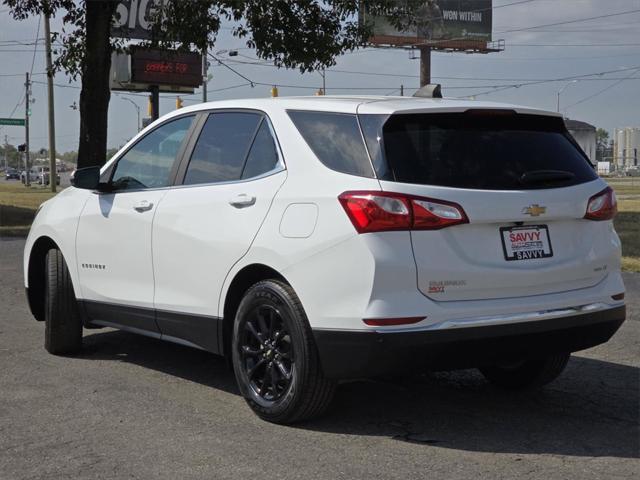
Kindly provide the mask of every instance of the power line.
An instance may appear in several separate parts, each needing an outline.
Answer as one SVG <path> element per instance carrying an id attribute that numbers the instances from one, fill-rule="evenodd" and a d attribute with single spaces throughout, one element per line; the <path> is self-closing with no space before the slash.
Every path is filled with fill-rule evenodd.
<path id="1" fill-rule="evenodd" d="M 36 53 L 36 47 L 34 47 L 32 61 L 30 72 L 30 77 L 32 75 L 35 63 Z M 37 47 L 37 42 L 39 34 L 40 26 L 42 18 L 41 14 L 38 18 L 38 22 L 37 27 L 35 43 Z"/>
<path id="2" fill-rule="evenodd" d="M 569 44 L 563 44 L 559 43 L 553 44 L 516 44 L 508 43 L 509 48 L 514 47 L 619 47 L 640 46 L 640 43 L 635 43 L 599 44 L 595 43 Z"/>
<path id="3" fill-rule="evenodd" d="M 527 78 L 515 78 L 493 77 L 484 78 L 482 77 L 466 77 L 444 76 L 434 76 L 433 79 L 450 80 L 486 81 L 538 81 L 542 80 L 549 81 L 555 81 L 555 79 Z M 348 70 L 336 69 L 328 69 L 327 72 L 334 73 L 351 74 L 383 77 L 406 78 L 419 78 L 419 75 L 409 74 L 400 74 L 388 73 L 372 72 Z M 281 68 L 272 63 L 254 62 L 246 62 L 234 60 L 229 61 L 235 64 L 252 65 L 263 67 Z M 603 81 L 608 81 L 613 79 L 606 79 L 598 78 L 596 79 L 586 79 L 584 80 Z M 600 73 L 596 73 L 595 75 L 600 75 Z"/>
<path id="4" fill-rule="evenodd" d="M 622 82 L 622 81 L 631 79 L 634 75 L 640 71 L 640 68 L 638 68 L 626 77 L 621 79 L 599 91 L 584 98 L 564 108 L 565 113 L 568 108 L 570 108 L 580 104 L 597 96 L 613 88 Z"/>
<path id="5" fill-rule="evenodd" d="M 24 77 L 24 73 L 16 73 L 14 74 L 0 74 L 0 77 Z M 42 75 L 46 75 L 46 73 L 44 72 L 40 72 L 38 73 L 31 73 L 30 76 Z"/>
<path id="6" fill-rule="evenodd" d="M 215 60 L 221 65 L 222 65 L 240 77 L 247 81 L 251 84 L 255 84 L 257 82 L 254 82 L 250 79 L 231 67 L 225 63 L 221 61 L 221 60 L 211 53 L 207 54 Z"/>
<path id="7" fill-rule="evenodd" d="M 526 82 L 510 85 L 498 85 L 492 90 L 475 94 L 474 96 L 486 95 L 513 88 L 519 88 L 525 86 L 536 85 L 546 83 L 551 83 L 561 81 L 575 80 L 577 79 L 582 80 L 586 77 L 605 75 L 605 74 L 633 70 L 640 70 L 640 66 L 635 66 L 627 68 L 589 74 L 583 75 L 577 75 L 559 78 L 552 80 L 553 81 L 542 80 Z M 626 78 L 621 80 L 626 80 L 630 78 Z M 474 88 L 480 88 L 479 86 Z"/>
<path id="8" fill-rule="evenodd" d="M 622 15 L 635 13 L 640 12 L 640 9 L 633 9 L 635 10 L 630 10 L 616 13 L 601 15 L 590 17 L 546 24 L 539 25 L 508 30 L 498 31 L 495 33 L 508 33 L 517 32 L 536 29 L 539 28 L 554 26 L 569 24 L 583 22 L 603 18 L 613 17 Z"/>

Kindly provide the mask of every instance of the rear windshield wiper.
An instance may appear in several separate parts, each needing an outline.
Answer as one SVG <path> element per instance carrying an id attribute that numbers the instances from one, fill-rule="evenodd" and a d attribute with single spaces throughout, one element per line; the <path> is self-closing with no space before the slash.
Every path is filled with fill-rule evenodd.
<path id="1" fill-rule="evenodd" d="M 522 174 L 520 178 L 520 183 L 525 185 L 544 184 L 551 183 L 549 184 L 569 182 L 575 178 L 575 174 L 571 172 L 558 170 L 537 170 L 533 171 L 529 171 Z"/>

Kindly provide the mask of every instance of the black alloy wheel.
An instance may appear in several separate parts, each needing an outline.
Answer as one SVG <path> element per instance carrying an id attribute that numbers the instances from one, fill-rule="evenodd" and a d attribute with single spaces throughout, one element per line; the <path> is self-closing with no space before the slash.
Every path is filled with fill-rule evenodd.
<path id="1" fill-rule="evenodd" d="M 326 410 L 335 392 L 335 382 L 324 377 L 314 337 L 304 310 L 300 301 L 292 287 L 280 280 L 262 280 L 247 290 L 238 308 L 234 321 L 233 335 L 231 341 L 232 362 L 239 390 L 252 410 L 262 419 L 279 424 L 289 424 L 316 417 Z"/>
<path id="2" fill-rule="evenodd" d="M 290 333 L 280 311 L 272 305 L 258 305 L 248 313 L 241 336 L 240 345 L 240 355 L 243 368 L 252 390 L 266 402 L 274 402 L 283 396 L 291 386 L 295 362 Z"/>

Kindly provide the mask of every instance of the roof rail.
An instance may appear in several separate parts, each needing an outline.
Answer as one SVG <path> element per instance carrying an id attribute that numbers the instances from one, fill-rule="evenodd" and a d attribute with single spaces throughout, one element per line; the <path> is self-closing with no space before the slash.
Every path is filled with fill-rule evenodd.
<path id="1" fill-rule="evenodd" d="M 441 88 L 441 84 L 428 84 L 423 86 L 414 93 L 412 97 L 435 98 L 442 98 Z"/>

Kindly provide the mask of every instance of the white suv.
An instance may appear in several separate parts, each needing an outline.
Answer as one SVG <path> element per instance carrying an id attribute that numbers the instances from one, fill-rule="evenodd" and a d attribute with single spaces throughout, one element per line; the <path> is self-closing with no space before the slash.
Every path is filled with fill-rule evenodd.
<path id="1" fill-rule="evenodd" d="M 519 106 L 430 98 L 382 97 L 293 97 L 208 103 L 174 111 L 153 123 L 122 148 L 104 167 L 76 170 L 73 186 L 41 206 L 25 245 L 24 270 L 29 305 L 36 319 L 46 321 L 45 346 L 50 353 L 69 354 L 81 348 L 83 328 L 113 327 L 225 355 L 232 363 L 241 393 L 260 418 L 287 424 L 317 415 L 328 406 L 338 380 L 381 375 L 407 375 L 435 369 L 479 367 L 488 380 L 507 389 L 545 385 L 562 371 L 571 353 L 608 341 L 625 319 L 624 288 L 620 272 L 620 242 L 611 221 L 616 212 L 615 194 L 597 175 L 556 114 Z"/>

